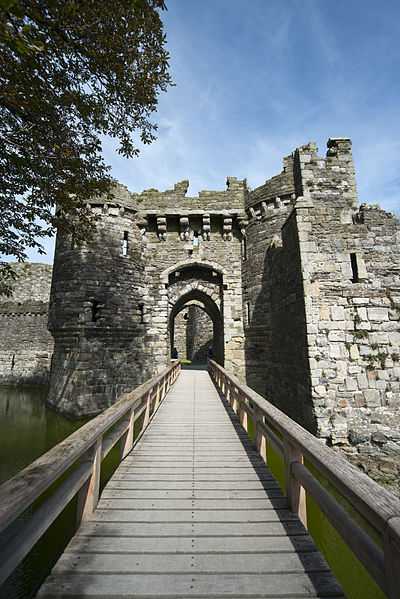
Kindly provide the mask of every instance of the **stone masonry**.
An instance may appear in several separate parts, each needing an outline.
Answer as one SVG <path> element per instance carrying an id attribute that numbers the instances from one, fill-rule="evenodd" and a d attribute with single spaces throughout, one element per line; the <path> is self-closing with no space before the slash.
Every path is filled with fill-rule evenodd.
<path id="1" fill-rule="evenodd" d="M 99 219 L 97 230 L 91 243 L 79 248 L 72 246 L 69 237 L 58 237 L 56 248 L 48 327 L 56 340 L 50 386 L 49 404 L 75 418 L 99 412 L 112 403 L 124 392 L 132 389 L 158 371 L 162 370 L 170 359 L 174 341 L 175 319 L 182 310 L 196 307 L 212 321 L 212 332 L 208 326 L 205 342 L 209 342 L 210 331 L 216 359 L 244 377 L 244 339 L 242 317 L 241 246 L 245 216 L 243 201 L 245 182 L 229 177 L 227 191 L 218 192 L 201 192 L 199 198 L 186 197 L 188 182 L 182 181 L 166 192 L 147 190 L 140 195 L 130 193 L 122 186 L 116 187 L 113 201 L 93 200 L 90 207 Z"/>
<path id="2" fill-rule="evenodd" d="M 326 159 L 319 157 L 314 142 L 300 148 L 284 160 L 284 172 L 248 194 L 247 258 L 243 263 L 244 302 L 247 306 L 246 349 L 246 375 L 247 383 L 315 434 L 326 439 L 328 443 L 345 451 L 350 459 L 365 469 L 381 482 L 399 480 L 400 453 L 399 410 L 400 274 L 399 223 L 396 215 L 385 213 L 377 206 L 358 205 L 350 139 L 329 139 Z M 286 193 L 277 195 L 277 185 Z"/>
<path id="3" fill-rule="evenodd" d="M 0 298 L 0 378 L 1 384 L 14 385 L 48 385 L 51 359 L 53 351 L 54 341 L 47 329 L 49 299 L 52 273 L 52 266 L 43 264 L 14 264 L 14 269 L 18 276 L 13 287 L 13 296 L 9 298 Z"/>
<path id="4" fill-rule="evenodd" d="M 194 363 L 199 364 L 206 364 L 209 347 L 213 348 L 213 322 L 207 313 L 202 309 L 200 305 L 191 304 L 176 316 L 174 324 L 174 339 L 172 345 L 176 347 L 178 351 L 178 358 L 188 360 Z"/>
<path id="5" fill-rule="evenodd" d="M 49 404 L 73 417 L 97 413 L 166 365 L 174 345 L 179 346 L 180 357 L 196 356 L 203 361 L 204 346 L 211 342 L 215 359 L 313 433 L 321 437 L 383 482 L 398 474 L 400 447 L 400 277 L 399 222 L 397 216 L 358 202 L 350 139 L 330 138 L 326 157 L 319 156 L 314 142 L 298 148 L 283 161 L 283 171 L 252 191 L 244 180 L 228 177 L 226 191 L 201 191 L 197 197 L 187 197 L 188 181 L 181 181 L 168 191 L 150 189 L 138 194 L 116 185 L 113 200 L 93 199 L 89 205 L 100 221 L 92 242 L 81 248 L 72 247 L 70 238 L 57 239 L 48 325 L 55 341 Z"/>

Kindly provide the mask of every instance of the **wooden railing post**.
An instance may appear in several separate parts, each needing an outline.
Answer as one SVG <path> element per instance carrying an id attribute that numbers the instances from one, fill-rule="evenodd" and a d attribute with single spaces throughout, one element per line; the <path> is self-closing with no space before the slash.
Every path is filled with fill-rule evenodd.
<path id="1" fill-rule="evenodd" d="M 238 389 L 238 393 L 239 413 L 239 418 L 242 425 L 246 431 L 248 430 L 247 425 L 247 413 L 243 405 L 245 401 L 245 399 Z"/>
<path id="2" fill-rule="evenodd" d="M 78 493 L 76 524 L 77 528 L 87 515 L 89 515 L 93 512 L 97 505 L 99 497 L 102 444 L 102 438 L 100 437 L 82 457 L 82 462 L 90 461 L 92 465 L 92 473 L 91 475 L 81 488 Z"/>
<path id="3" fill-rule="evenodd" d="M 255 443 L 256 449 L 261 456 L 265 462 L 267 462 L 266 441 L 265 437 L 262 433 L 261 429 L 260 424 L 264 422 L 264 418 L 262 410 L 258 406 L 254 404 L 254 421 L 253 419 L 254 427 Z"/>
<path id="4" fill-rule="evenodd" d="M 169 371 L 167 377 L 166 393 L 167 392 L 168 392 L 170 388 L 171 384 L 171 371 Z"/>
<path id="5" fill-rule="evenodd" d="M 162 383 L 162 391 L 160 401 L 165 397 L 166 391 L 166 378 L 167 377 L 163 376 Z"/>
<path id="6" fill-rule="evenodd" d="M 234 386 L 232 384 L 231 390 L 232 404 L 232 408 L 235 413 L 236 414 L 237 414 L 237 410 L 238 402 L 237 397 Z M 233 394 L 232 392 L 233 390 Z"/>
<path id="7" fill-rule="evenodd" d="M 292 463 L 297 462 L 303 463 L 303 456 L 301 452 L 285 438 L 283 439 L 284 457 L 285 468 L 286 488 L 286 493 L 291 511 L 297 514 L 305 527 L 307 528 L 306 495 L 304 488 L 295 477 L 292 472 Z"/>
<path id="8" fill-rule="evenodd" d="M 160 392 L 161 386 L 159 382 L 157 385 L 157 388 L 155 402 L 154 410 L 156 411 L 158 408 L 160 401 Z"/>
<path id="9" fill-rule="evenodd" d="M 231 404 L 231 386 L 230 381 L 227 381 L 226 393 L 225 397 L 230 406 Z"/>
<path id="10" fill-rule="evenodd" d="M 121 438 L 120 459 L 122 460 L 131 450 L 133 446 L 134 435 L 135 413 L 134 407 L 131 407 L 128 411 L 123 421 L 129 421 L 129 425 L 128 429 Z"/>
<path id="11" fill-rule="evenodd" d="M 146 401 L 146 408 L 142 426 L 142 430 L 144 430 L 149 422 L 151 405 L 151 397 L 152 391 L 151 388 L 147 394 Z"/>
<path id="12" fill-rule="evenodd" d="M 386 529 L 383 534 L 383 542 L 386 586 L 387 585 L 386 593 L 389 599 L 398 599 L 400 587 L 400 514 L 397 514 L 388 519 L 386 525 Z"/>
<path id="13" fill-rule="evenodd" d="M 176 380 L 179 375 L 181 367 L 180 364 L 180 362 L 178 362 L 174 369 L 174 381 Z"/>

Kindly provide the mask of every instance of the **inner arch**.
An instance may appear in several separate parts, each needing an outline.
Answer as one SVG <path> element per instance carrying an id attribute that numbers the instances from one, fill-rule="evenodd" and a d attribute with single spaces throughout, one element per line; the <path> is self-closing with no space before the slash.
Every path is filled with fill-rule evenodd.
<path id="1" fill-rule="evenodd" d="M 224 360 L 224 356 L 223 323 L 222 316 L 219 309 L 214 300 L 205 293 L 197 289 L 193 289 L 179 298 L 175 303 L 171 310 L 169 317 L 169 332 L 171 353 L 174 346 L 175 326 L 175 318 L 181 311 L 191 305 L 197 305 L 208 314 L 213 324 L 213 343 L 212 341 L 214 359 L 223 366 Z"/>

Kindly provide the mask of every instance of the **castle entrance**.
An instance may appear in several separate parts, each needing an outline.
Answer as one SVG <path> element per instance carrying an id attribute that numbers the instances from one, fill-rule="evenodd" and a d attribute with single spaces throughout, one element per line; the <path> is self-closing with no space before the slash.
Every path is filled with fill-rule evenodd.
<path id="1" fill-rule="evenodd" d="M 173 348 L 177 347 L 180 358 L 184 358 L 197 363 L 206 363 L 208 347 L 212 346 L 214 358 L 220 363 L 224 363 L 223 287 L 223 276 L 220 271 L 208 265 L 192 263 L 183 265 L 169 273 L 167 286 L 168 292 L 168 331 L 170 355 L 172 355 Z"/>
<path id="2" fill-rule="evenodd" d="M 220 310 L 214 301 L 206 294 L 197 290 L 193 290 L 180 298 L 171 309 L 169 320 L 169 332 L 171 355 L 175 346 L 180 359 L 186 359 L 196 364 L 205 364 L 210 346 L 212 350 L 214 359 L 223 365 L 224 359 L 223 324 Z"/>

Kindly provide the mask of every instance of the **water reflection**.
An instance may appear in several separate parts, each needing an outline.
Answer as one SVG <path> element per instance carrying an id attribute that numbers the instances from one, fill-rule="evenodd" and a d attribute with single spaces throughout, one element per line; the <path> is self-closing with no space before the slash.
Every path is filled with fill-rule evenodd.
<path id="1" fill-rule="evenodd" d="M 0 482 L 3 482 L 14 475 L 78 428 L 84 422 L 72 422 L 45 407 L 45 403 L 48 393 L 48 388 L 42 387 L 27 387 L 23 388 L 5 387 L 0 387 Z"/>
<path id="2" fill-rule="evenodd" d="M 9 479 L 80 427 L 85 421 L 71 421 L 46 407 L 45 403 L 48 393 L 48 388 L 40 387 L 0 387 L 0 483 Z M 69 505 L 44 536 L 1 588 L 0 593 L 1 599 L 25 599 L 29 598 L 58 545 L 70 526 L 74 515 L 74 507 Z M 5 544 L 15 528 L 27 519 L 32 510 L 30 508 L 18 517 L 17 522 L 0 536 L 0 545 Z"/>

